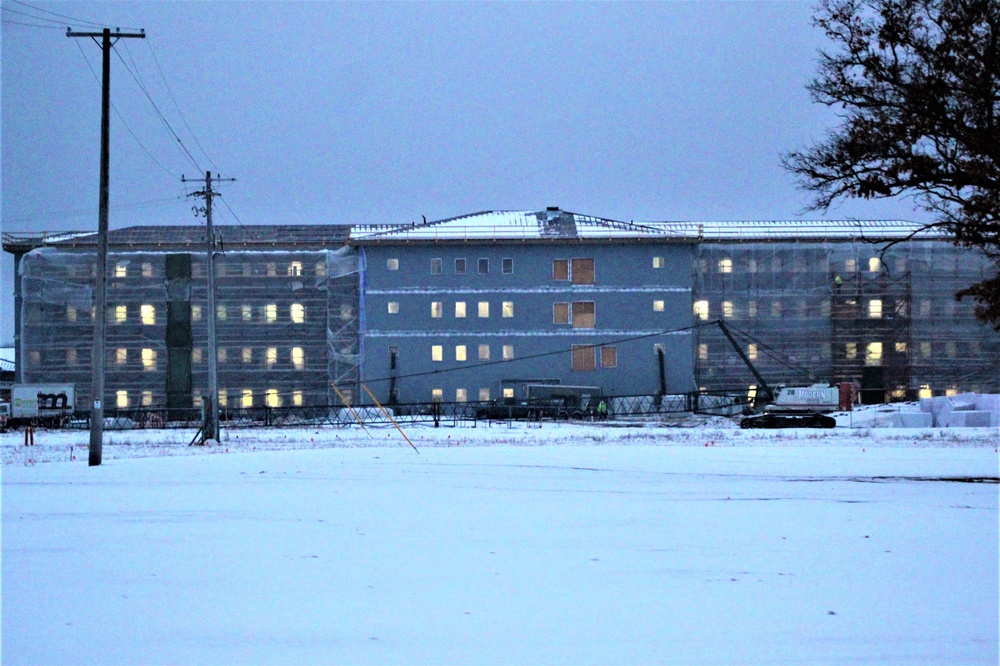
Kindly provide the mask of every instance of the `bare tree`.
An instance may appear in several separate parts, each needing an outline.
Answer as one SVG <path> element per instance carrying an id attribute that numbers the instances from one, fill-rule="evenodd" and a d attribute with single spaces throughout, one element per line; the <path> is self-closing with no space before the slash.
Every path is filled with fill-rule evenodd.
<path id="1" fill-rule="evenodd" d="M 955 298 L 970 297 L 976 300 L 976 317 L 1000 330 L 1000 134 L 1000 4 L 995 0 L 822 0 L 813 19 L 834 45 L 821 52 L 817 77 L 807 86 L 814 101 L 837 109 L 842 121 L 818 143 L 782 156 L 784 167 L 797 175 L 801 186 L 815 194 L 810 208 L 822 211 L 841 198 L 885 198 L 908 194 L 935 218 L 925 228 L 938 227 L 948 232 L 959 245 L 979 248 L 997 265 L 998 275 L 959 292 Z"/>

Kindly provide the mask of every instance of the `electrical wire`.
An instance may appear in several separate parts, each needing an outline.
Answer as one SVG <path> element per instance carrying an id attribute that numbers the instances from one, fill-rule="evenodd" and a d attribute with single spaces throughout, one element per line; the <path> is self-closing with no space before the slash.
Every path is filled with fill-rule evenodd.
<path id="1" fill-rule="evenodd" d="M 24 26 L 45 29 L 50 29 L 61 30 L 64 28 L 62 26 L 50 25 L 45 25 L 28 23 L 6 19 L 2 19 L 3 24 Z"/>
<path id="2" fill-rule="evenodd" d="M 96 23 L 61 14 L 44 9 L 19 0 L 9 0 L 7 1 L 30 9 L 39 12 L 68 20 L 77 25 L 104 28 L 107 24 Z M 32 18 L 55 22 L 55 20 L 44 17 L 40 17 L 32 16 Z M 5 7 L 4 11 L 17 11 Z M 138 30 L 133 28 L 123 28 L 127 30 Z"/>

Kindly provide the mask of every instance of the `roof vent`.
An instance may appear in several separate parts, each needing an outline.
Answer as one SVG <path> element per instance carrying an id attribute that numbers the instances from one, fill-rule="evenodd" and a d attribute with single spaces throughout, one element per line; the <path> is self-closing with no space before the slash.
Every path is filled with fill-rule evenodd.
<path id="1" fill-rule="evenodd" d="M 552 211 L 558 211 L 561 209 L 557 206 L 548 206 L 546 210 L 551 212 Z"/>

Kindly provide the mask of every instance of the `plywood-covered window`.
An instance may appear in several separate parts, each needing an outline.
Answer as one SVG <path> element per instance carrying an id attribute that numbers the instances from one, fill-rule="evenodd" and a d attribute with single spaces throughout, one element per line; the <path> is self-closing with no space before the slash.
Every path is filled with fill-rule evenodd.
<path id="1" fill-rule="evenodd" d="M 571 268 L 570 272 L 572 284 L 585 285 L 590 285 L 595 284 L 595 266 L 593 258 L 575 258 L 571 260 Z"/>
<path id="2" fill-rule="evenodd" d="M 596 369 L 595 351 L 595 347 L 590 345 L 572 345 L 571 349 L 572 359 L 572 371 L 592 371 Z"/>
<path id="3" fill-rule="evenodd" d="M 569 261 L 565 259 L 555 259 L 553 262 L 552 274 L 554 280 L 569 280 Z"/>
<path id="4" fill-rule="evenodd" d="M 569 303 L 553 303 L 553 324 L 569 324 Z"/>
<path id="5" fill-rule="evenodd" d="M 571 323 L 573 328 L 594 328 L 596 324 L 596 310 L 594 302 L 586 301 L 580 302 L 573 302 L 571 306 Z"/>
<path id="6" fill-rule="evenodd" d="M 614 346 L 602 346 L 600 349 L 600 359 L 602 368 L 617 368 L 617 348 Z"/>

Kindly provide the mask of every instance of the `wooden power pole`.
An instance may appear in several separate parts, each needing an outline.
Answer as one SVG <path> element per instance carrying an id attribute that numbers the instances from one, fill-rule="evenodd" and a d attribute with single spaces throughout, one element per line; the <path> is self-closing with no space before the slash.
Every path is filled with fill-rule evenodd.
<path id="1" fill-rule="evenodd" d="M 102 104 L 98 238 L 94 325 L 94 340 L 92 352 L 92 407 L 90 421 L 89 466 L 100 466 L 102 459 L 103 419 L 103 404 L 105 377 L 105 344 L 108 212 L 109 192 L 110 54 L 113 45 L 119 38 L 145 38 L 144 30 L 139 33 L 123 33 L 117 28 L 113 34 L 110 28 L 105 28 L 100 32 L 77 32 L 67 29 L 66 37 L 90 37 L 101 46 L 103 52 L 102 75 Z"/>

